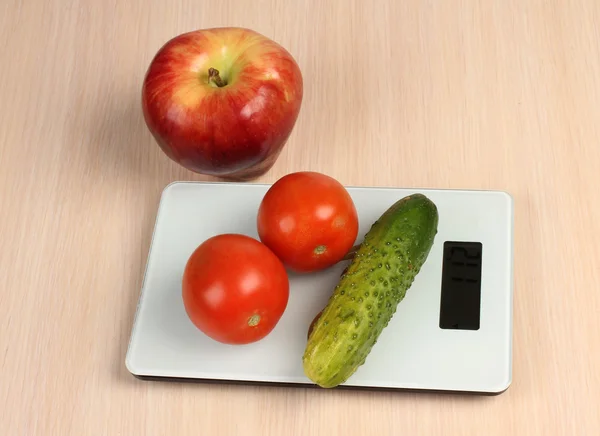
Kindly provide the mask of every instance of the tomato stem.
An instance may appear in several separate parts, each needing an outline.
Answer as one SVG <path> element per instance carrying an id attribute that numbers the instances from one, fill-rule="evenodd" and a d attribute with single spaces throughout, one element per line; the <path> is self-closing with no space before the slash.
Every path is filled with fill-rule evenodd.
<path id="1" fill-rule="evenodd" d="M 320 255 L 326 252 L 327 249 L 325 245 L 319 245 L 314 249 L 314 253 L 318 255 Z"/>
<path id="2" fill-rule="evenodd" d="M 254 314 L 249 318 L 248 323 L 249 326 L 253 327 L 259 324 L 261 318 L 260 315 L 256 314 Z"/>

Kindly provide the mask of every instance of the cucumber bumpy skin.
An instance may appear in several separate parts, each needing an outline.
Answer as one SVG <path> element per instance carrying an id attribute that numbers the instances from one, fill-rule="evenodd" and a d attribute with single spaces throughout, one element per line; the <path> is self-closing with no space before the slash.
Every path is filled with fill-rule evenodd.
<path id="1" fill-rule="evenodd" d="M 343 383 L 363 364 L 378 338 L 393 316 L 428 256 L 437 233 L 438 213 L 436 205 L 421 193 L 405 197 L 394 204 L 370 227 L 347 270 L 342 276 L 320 317 L 316 322 L 308 341 L 303 357 L 303 368 L 307 377 L 322 388 L 331 388 Z"/>

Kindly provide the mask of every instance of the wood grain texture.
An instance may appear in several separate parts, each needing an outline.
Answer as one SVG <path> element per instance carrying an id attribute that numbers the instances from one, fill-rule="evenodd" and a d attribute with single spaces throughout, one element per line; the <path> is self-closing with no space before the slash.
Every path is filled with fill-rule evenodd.
<path id="1" fill-rule="evenodd" d="M 367 435 L 593 435 L 600 429 L 600 198 L 596 183 L 600 168 L 600 3 L 595 0 L 467 0 L 443 1 L 421 0 L 230 0 L 208 1 L 182 0 L 2 0 L 0 10 L 0 435 L 267 435 Z M 225 25 L 250 27 L 282 43 L 297 59 L 305 78 L 305 101 L 293 135 L 274 168 L 258 182 L 271 182 L 288 172 L 307 169 L 325 172 L 350 185 L 489 189 L 508 190 L 515 198 L 514 380 L 507 393 L 489 398 L 428 394 L 358 392 L 140 382 L 126 372 L 124 359 L 161 189 L 172 180 L 208 180 L 172 164 L 160 151 L 144 126 L 140 106 L 140 85 L 150 59 L 166 40 L 187 30 Z"/>

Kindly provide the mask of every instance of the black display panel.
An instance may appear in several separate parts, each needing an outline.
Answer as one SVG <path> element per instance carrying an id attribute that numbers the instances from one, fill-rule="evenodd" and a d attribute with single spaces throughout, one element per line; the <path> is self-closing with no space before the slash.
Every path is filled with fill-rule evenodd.
<path id="1" fill-rule="evenodd" d="M 443 329 L 478 330 L 480 326 L 481 284 L 482 260 L 482 243 L 475 242 L 445 241 L 444 246 L 442 273 L 442 283 L 439 326 Z"/>

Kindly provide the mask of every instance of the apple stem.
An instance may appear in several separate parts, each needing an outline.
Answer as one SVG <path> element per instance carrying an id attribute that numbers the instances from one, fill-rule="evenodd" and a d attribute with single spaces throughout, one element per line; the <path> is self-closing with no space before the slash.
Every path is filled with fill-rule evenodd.
<path id="1" fill-rule="evenodd" d="M 210 83 L 211 79 L 218 87 L 223 87 L 227 84 L 226 83 L 220 76 L 220 74 L 218 70 L 214 68 L 210 67 L 208 71 L 208 79 Z"/>

